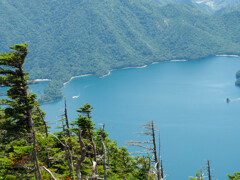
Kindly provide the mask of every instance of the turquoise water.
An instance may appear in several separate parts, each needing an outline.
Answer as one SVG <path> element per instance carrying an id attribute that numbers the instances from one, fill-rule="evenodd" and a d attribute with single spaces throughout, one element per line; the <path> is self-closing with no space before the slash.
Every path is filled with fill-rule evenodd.
<path id="1" fill-rule="evenodd" d="M 141 69 L 130 69 L 114 71 L 111 75 L 103 78 L 90 77 L 76 78 L 63 89 L 63 93 L 66 95 L 69 116 L 72 121 L 77 117 L 76 109 L 87 103 L 91 104 L 94 108 L 93 115 L 93 119 L 97 126 L 104 122 L 111 138 L 119 143 L 120 146 L 125 145 L 126 140 L 134 140 L 142 138 L 134 133 L 141 132 L 140 126 L 149 121 L 154 120 L 161 133 L 161 142 L 164 171 L 167 176 L 166 180 L 187 180 L 189 176 L 194 176 L 197 171 L 201 168 L 205 171 L 207 159 L 211 161 L 212 173 L 215 179 L 226 180 L 226 174 L 236 171 L 240 171 L 240 145 L 239 141 L 240 135 L 240 101 L 235 101 L 230 103 L 226 103 L 226 98 L 235 99 L 240 97 L 240 88 L 234 86 L 235 78 L 235 72 L 240 69 L 240 58 L 230 57 L 214 57 L 201 60 L 185 62 L 172 62 L 155 64 Z M 60 101 L 44 105 L 41 107 L 47 114 L 47 120 L 51 126 L 55 127 L 57 122 L 64 109 L 64 104 L 62 100 Z M 36 85 L 31 89 L 38 89 L 39 93 L 46 83 Z M 136 150 L 134 147 L 128 147 L 132 153 Z M 71 98 L 74 96 L 80 96 L 77 98 Z"/>

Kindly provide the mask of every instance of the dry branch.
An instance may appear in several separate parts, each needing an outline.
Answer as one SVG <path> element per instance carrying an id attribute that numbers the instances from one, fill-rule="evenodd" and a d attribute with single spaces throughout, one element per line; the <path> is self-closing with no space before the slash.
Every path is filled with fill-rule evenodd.
<path id="1" fill-rule="evenodd" d="M 45 167 L 46 166 L 42 166 L 44 170 L 46 170 L 51 176 L 54 180 L 57 180 L 53 175 L 50 170 Z"/>

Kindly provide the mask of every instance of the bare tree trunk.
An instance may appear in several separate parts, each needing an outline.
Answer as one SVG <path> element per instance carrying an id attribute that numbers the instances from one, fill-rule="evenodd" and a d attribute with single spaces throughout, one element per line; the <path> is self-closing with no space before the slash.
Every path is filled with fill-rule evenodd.
<path id="1" fill-rule="evenodd" d="M 77 164 L 76 166 L 76 170 L 77 180 L 81 180 L 82 174 L 81 176 L 80 165 L 78 166 Z M 78 162 L 77 161 L 77 163 L 78 163 Z"/>
<path id="2" fill-rule="evenodd" d="M 71 152 L 69 146 L 68 146 L 66 141 L 64 138 L 65 144 L 64 148 L 65 146 L 65 152 L 68 163 L 70 173 L 70 177 L 73 177 L 74 180 L 74 176 L 73 172 L 74 174 L 73 164 Z"/>
<path id="3" fill-rule="evenodd" d="M 164 179 L 163 167 L 162 160 L 161 161 L 161 169 L 160 167 L 161 171 L 161 179 Z"/>
<path id="4" fill-rule="evenodd" d="M 159 132 L 159 158 L 160 166 L 159 164 L 160 170 L 159 168 L 160 174 L 160 179 L 163 180 L 164 180 L 163 166 L 163 164 L 161 158 L 161 149 L 160 136 L 160 130 Z"/>
<path id="5" fill-rule="evenodd" d="M 97 156 L 96 147 L 92 136 L 91 135 L 91 140 L 93 148 L 94 158 L 93 163 L 92 178 L 93 180 L 97 179 Z"/>
<path id="6" fill-rule="evenodd" d="M 211 180 L 211 172 L 210 165 L 210 161 L 208 160 L 207 162 L 208 166 L 207 164 L 208 168 L 207 166 L 208 175 L 208 179 Z"/>
<path id="7" fill-rule="evenodd" d="M 92 169 L 93 169 L 92 174 L 92 178 L 95 177 L 93 178 L 97 178 L 97 167 L 96 169 L 97 165 L 97 152 L 94 140 L 93 141 L 93 136 L 92 136 L 90 131 L 88 128 L 90 138 L 93 148 L 93 159 L 95 160 L 92 161 L 93 165 Z M 89 114 L 88 117 L 89 118 L 90 118 Z"/>
<path id="8" fill-rule="evenodd" d="M 65 111 L 64 111 L 66 123 L 67 129 L 67 136 L 70 137 L 71 135 L 69 128 L 70 130 L 69 124 L 67 112 L 66 98 L 67 97 L 64 98 L 65 102 Z"/>
<path id="9" fill-rule="evenodd" d="M 41 118 L 45 128 L 45 132 L 47 137 L 48 137 L 48 130 L 46 122 L 44 118 L 38 105 L 36 105 L 36 107 Z"/>
<path id="10" fill-rule="evenodd" d="M 72 146 L 72 142 L 70 138 L 71 136 L 70 128 L 69 123 L 67 111 L 66 97 L 64 98 L 65 102 L 65 109 L 64 113 L 67 129 L 66 131 L 67 133 L 68 138 L 69 136 L 68 143 L 71 145 L 69 146 L 72 153 L 74 153 Z"/>
<path id="11" fill-rule="evenodd" d="M 156 167 L 157 171 L 158 180 L 160 180 L 160 177 L 159 164 L 157 153 L 156 143 L 155 138 L 155 132 L 154 123 L 152 120 L 151 123 L 152 134 L 153 142 L 153 147 L 154 145 L 153 149 L 154 155 L 155 163 L 157 163 L 157 169 Z"/>
<path id="12" fill-rule="evenodd" d="M 104 143 L 103 138 L 101 135 L 100 137 L 103 148 L 103 162 L 104 176 L 104 180 L 107 180 L 107 175 L 106 160 L 106 148 Z"/>
<path id="13" fill-rule="evenodd" d="M 92 178 L 91 176 L 92 180 L 97 180 L 97 162 L 95 161 L 91 161 L 93 162 L 92 165 L 93 163 L 92 170 Z"/>
<path id="14" fill-rule="evenodd" d="M 159 132 L 159 148 L 158 157 L 159 159 L 158 160 L 160 164 L 159 163 L 160 170 L 159 168 L 160 174 L 160 179 L 163 180 L 164 179 L 163 170 L 161 156 L 161 148 L 160 135 L 160 130 Z"/>
<path id="15" fill-rule="evenodd" d="M 78 161 L 77 162 L 75 166 L 76 166 L 77 180 L 81 180 L 81 174 L 80 167 L 82 163 L 83 162 L 85 161 L 86 153 L 86 147 L 83 141 L 82 136 L 81 137 L 82 131 L 80 130 L 78 130 L 78 135 L 81 148 L 81 158 L 76 160 Z"/>
<path id="16" fill-rule="evenodd" d="M 39 165 L 37 155 L 36 144 L 36 140 L 35 136 L 36 137 L 35 135 L 34 126 L 32 122 L 31 121 L 32 132 L 33 146 L 33 154 L 35 162 L 34 165 L 35 163 L 35 168 L 37 172 L 37 176 L 39 176 L 35 178 L 38 180 L 41 180 L 41 174 Z"/>
<path id="17" fill-rule="evenodd" d="M 94 161 L 98 162 L 97 161 L 97 155 L 95 143 L 92 136 L 91 137 L 91 141 L 93 148 L 94 157 Z"/>
<path id="18" fill-rule="evenodd" d="M 38 105 L 36 105 L 37 110 L 41 118 L 45 128 L 46 137 L 48 137 L 48 130 L 46 122 L 44 118 Z M 50 161 L 49 158 L 49 152 L 47 150 L 46 162 L 48 166 Z M 46 151 L 46 148 L 45 149 Z"/>

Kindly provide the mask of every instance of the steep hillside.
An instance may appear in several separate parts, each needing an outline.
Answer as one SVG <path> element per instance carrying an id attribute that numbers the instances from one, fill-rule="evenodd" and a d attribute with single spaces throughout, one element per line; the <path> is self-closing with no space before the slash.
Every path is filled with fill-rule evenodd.
<path id="1" fill-rule="evenodd" d="M 46 89 L 42 101 L 52 101 L 61 97 L 60 87 L 73 76 L 84 74 L 93 74 L 97 76 L 102 76 L 112 69 L 122 68 L 128 66 L 138 66 L 150 63 L 154 61 L 163 61 L 173 59 L 197 59 L 217 54 L 227 53 L 230 54 L 240 54 L 239 38 L 238 34 L 233 33 L 240 27 L 237 17 L 232 19 L 228 16 L 211 16 L 204 14 L 190 5 L 170 5 L 162 6 L 150 0 L 143 0 L 139 1 L 131 0 L 101 0 L 92 1 L 84 0 L 80 1 L 76 0 L 66 1 L 39 1 L 33 0 L 30 2 L 26 1 L 2 0 L 0 3 L 0 15 L 0 34 L 1 40 L 0 51 L 7 51 L 8 47 L 16 43 L 22 43 L 27 42 L 29 45 L 29 52 L 28 60 L 25 67 L 26 71 L 30 72 L 31 79 L 40 78 L 53 79 Z M 235 24 L 233 29 L 231 24 Z"/>

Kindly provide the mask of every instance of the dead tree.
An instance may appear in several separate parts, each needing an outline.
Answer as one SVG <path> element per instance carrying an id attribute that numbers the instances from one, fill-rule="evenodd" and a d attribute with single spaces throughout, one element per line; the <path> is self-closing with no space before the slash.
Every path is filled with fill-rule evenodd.
<path id="1" fill-rule="evenodd" d="M 41 109 L 40 109 L 38 104 L 37 103 L 36 108 L 40 116 L 42 121 L 45 128 L 46 137 L 50 136 L 48 134 L 48 129 L 47 124 L 42 113 Z M 49 153 L 47 150 L 46 162 L 49 166 L 50 161 L 49 158 Z M 45 149 L 46 151 L 46 148 Z"/>
<path id="2" fill-rule="evenodd" d="M 86 155 L 86 147 L 83 141 L 82 137 L 81 133 L 82 135 L 82 131 L 80 130 L 78 130 L 79 144 L 80 142 L 81 150 L 81 156 L 80 160 L 78 157 L 76 164 L 74 165 L 76 166 L 77 180 L 81 180 L 82 179 L 81 174 L 80 168 L 82 163 L 85 161 Z"/>
<path id="3" fill-rule="evenodd" d="M 97 162 L 93 160 L 92 163 L 92 174 L 91 179 L 93 180 L 97 180 L 97 175 L 98 177 L 97 172 Z"/>
<path id="4" fill-rule="evenodd" d="M 157 155 L 157 150 L 156 139 L 155 135 L 156 129 L 153 121 L 151 121 L 141 127 L 145 129 L 145 131 L 137 134 L 147 135 L 145 136 L 151 136 L 151 139 L 146 141 L 128 141 L 127 144 L 132 146 L 136 146 L 144 148 L 148 152 L 153 153 L 157 176 L 158 176 L 158 180 L 162 180 L 163 178 L 163 171 L 161 174 L 160 167 L 160 139 L 159 140 L 159 158 Z M 160 138 L 160 135 L 159 137 Z"/>
<path id="5" fill-rule="evenodd" d="M 38 105 L 36 105 L 37 110 L 41 118 L 45 128 L 46 137 L 48 137 L 48 131 L 47 124 L 44 118 L 40 109 Z"/>
<path id="6" fill-rule="evenodd" d="M 69 124 L 67 111 L 66 98 L 67 97 L 64 98 L 65 104 L 65 108 L 64 113 L 66 122 L 67 130 L 67 136 L 70 137 L 71 136 Z"/>
<path id="7" fill-rule="evenodd" d="M 211 180 L 212 179 L 211 176 L 210 161 L 208 160 L 207 160 L 207 167 L 208 179 Z"/>
<path id="8" fill-rule="evenodd" d="M 161 157 L 161 149 L 160 136 L 160 131 L 158 131 L 159 135 L 159 149 L 158 154 L 159 152 L 158 156 L 159 160 L 158 158 L 160 165 L 159 163 L 160 171 L 160 175 L 161 179 L 164 179 L 163 166 L 162 160 Z"/>
<path id="9" fill-rule="evenodd" d="M 33 151 L 33 156 L 35 161 L 34 162 L 36 171 L 35 172 L 37 178 L 35 179 L 39 180 L 43 179 L 41 177 L 40 167 L 38 161 L 36 146 L 36 136 L 33 123 L 31 123 L 32 129 L 33 146 L 34 150 Z"/>
<path id="10" fill-rule="evenodd" d="M 103 126 L 101 133 L 100 138 L 102 144 L 103 150 L 103 162 L 104 176 L 104 180 L 107 180 L 107 174 L 106 159 L 106 147 L 104 141 L 103 135 L 104 127 L 104 123 Z"/>
<path id="11" fill-rule="evenodd" d="M 162 179 L 164 179 L 163 166 L 162 160 L 159 162 L 161 162 L 160 169 L 160 174 Z"/>
<path id="12" fill-rule="evenodd" d="M 65 108 L 64 113 L 66 125 L 67 126 L 66 133 L 68 137 L 68 144 L 69 142 L 71 152 L 74 153 L 72 146 L 72 142 L 70 136 L 71 138 L 71 135 L 69 123 L 67 109 L 66 97 L 64 98 L 65 104 Z"/>

